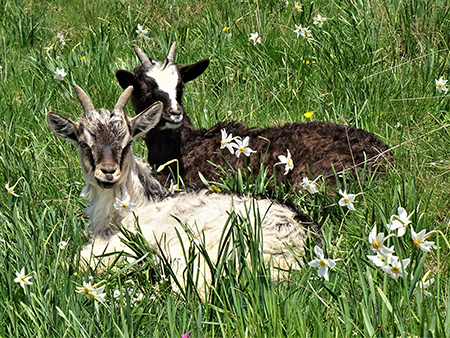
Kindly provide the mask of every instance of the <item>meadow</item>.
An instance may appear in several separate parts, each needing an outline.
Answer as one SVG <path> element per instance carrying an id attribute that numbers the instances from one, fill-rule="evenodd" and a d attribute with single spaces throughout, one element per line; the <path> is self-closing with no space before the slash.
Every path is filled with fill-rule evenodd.
<path id="1" fill-rule="evenodd" d="M 313 1 L 257 0 L 226 1 L 210 0 L 107 0 L 53 0 L 47 1 L 1 0 L 0 15 L 0 337 L 414 337 L 450 337 L 449 197 L 450 107 L 445 82 L 449 77 L 450 8 L 446 1 L 352 0 Z M 221 245 L 223 253 L 215 265 L 215 280 L 204 302 L 195 293 L 195 280 L 179 293 L 171 292 L 170 265 L 136 234 L 128 234 L 128 242 L 140 258 L 132 264 L 117 264 L 101 270 L 85 269 L 77 254 L 87 241 L 87 219 L 82 215 L 87 203 L 79 196 L 85 183 L 75 149 L 52 134 L 44 119 L 50 110 L 76 121 L 83 111 L 72 87 L 75 82 L 87 92 L 96 107 L 113 107 L 122 91 L 114 75 L 118 69 L 131 70 L 139 64 L 131 45 L 136 44 L 151 58 L 163 60 L 173 41 L 177 41 L 176 62 L 185 66 L 207 57 L 212 63 L 203 75 L 185 86 L 184 106 L 196 127 L 208 127 L 222 120 L 240 120 L 250 126 L 261 127 L 293 122 L 326 121 L 355 126 L 372 132 L 392 148 L 393 160 L 384 175 L 361 178 L 346 177 L 340 188 L 355 195 L 354 211 L 339 204 L 340 193 L 329 194 L 322 179 L 317 180 L 318 193 L 274 185 L 271 194 L 294 201 L 322 227 L 324 255 L 336 264 L 328 270 L 328 280 L 318 275 L 318 269 L 306 264 L 317 258 L 314 240 L 308 240 L 305 256 L 298 258 L 305 268 L 277 281 L 272 270 L 261 262 L 257 232 L 246 219 L 231 219 Z M 393 234 L 385 243 L 399 258 L 398 275 L 381 269 L 368 238 L 375 225 L 378 233 Z M 225 178 L 220 189 L 251 193 L 265 192 L 265 186 L 238 176 Z M 192 242 L 186 253 L 187 257 L 206 253 L 199 244 Z M 144 142 L 135 143 L 134 152 L 143 158 L 147 155 Z M 412 239 L 412 233 L 427 232 L 422 246 Z M 394 222 L 405 233 L 388 229 Z M 318 26 L 317 15 L 322 15 L 322 26 Z M 130 103 L 125 111 L 134 116 Z M 274 183 L 266 176 L 264 183 Z"/>

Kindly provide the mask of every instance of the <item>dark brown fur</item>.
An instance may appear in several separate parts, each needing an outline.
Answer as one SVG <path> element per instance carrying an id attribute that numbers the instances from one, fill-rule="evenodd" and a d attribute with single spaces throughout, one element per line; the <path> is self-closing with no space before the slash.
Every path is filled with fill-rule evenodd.
<path id="1" fill-rule="evenodd" d="M 200 171 L 208 181 L 219 181 L 218 172 L 208 161 L 227 169 L 222 154 L 235 169 L 251 164 L 242 154 L 239 159 L 227 149 L 220 149 L 221 128 L 234 137 L 250 137 L 249 147 L 258 152 L 251 155 L 251 161 L 255 175 L 257 175 L 262 157 L 271 176 L 274 165 L 279 162 L 278 155 L 287 155 L 286 149 L 290 150 L 294 166 L 293 170 L 284 176 L 284 165 L 277 165 L 277 177 L 282 177 L 283 182 L 297 186 L 301 184 L 303 177 L 308 177 L 309 172 L 314 178 L 320 175 L 333 176 L 333 167 L 336 172 L 362 164 L 368 159 L 367 168 L 372 169 L 381 163 L 385 163 L 389 147 L 373 134 L 357 128 L 326 122 L 295 123 L 261 129 L 248 128 L 238 122 L 222 122 L 208 129 L 195 129 L 189 118 L 184 112 L 183 128 L 171 129 L 155 128 L 148 133 L 145 138 L 148 149 L 148 161 L 155 169 L 173 159 L 178 159 L 180 174 L 186 184 L 195 189 L 205 187 L 199 176 Z M 149 90 L 154 84 L 145 76 L 146 70 L 141 66 L 135 69 L 133 74 L 122 70 L 118 71 L 116 75 L 122 87 L 132 85 L 136 88 L 142 88 L 134 91 L 132 100 L 136 114 L 155 102 L 155 95 Z M 209 64 L 209 60 L 205 59 L 193 64 L 179 69 L 181 81 L 177 90 L 177 102 L 182 107 L 181 97 L 184 84 L 202 74 Z M 162 181 L 167 182 L 166 178 L 169 171 L 166 169 L 162 174 Z M 159 97 L 164 104 L 165 111 L 169 109 L 169 103 Z M 176 162 L 170 166 L 176 172 Z"/>

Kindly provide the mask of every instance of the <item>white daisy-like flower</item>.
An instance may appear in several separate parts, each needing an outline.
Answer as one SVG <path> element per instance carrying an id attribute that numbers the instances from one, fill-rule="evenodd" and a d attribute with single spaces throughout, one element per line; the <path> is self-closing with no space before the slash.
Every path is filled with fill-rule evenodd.
<path id="1" fill-rule="evenodd" d="M 5 187 L 7 191 L 7 193 L 16 197 L 20 197 L 21 195 L 15 193 L 14 190 L 17 185 L 22 178 L 23 180 L 23 177 L 20 177 L 12 187 L 9 187 L 9 182 L 5 184 Z"/>
<path id="2" fill-rule="evenodd" d="M 411 235 L 413 242 L 414 245 L 424 251 L 429 252 L 432 248 L 436 249 L 437 248 L 434 241 L 426 241 L 426 237 L 427 239 L 432 233 L 433 235 L 433 231 L 432 231 L 427 234 L 425 229 L 421 230 L 418 234 L 414 230 L 412 226 L 411 229 Z"/>
<path id="3" fill-rule="evenodd" d="M 68 242 L 66 241 L 60 241 L 58 244 L 59 250 L 64 250 L 68 244 Z"/>
<path id="4" fill-rule="evenodd" d="M 301 35 L 305 38 L 308 38 L 312 36 L 311 30 L 310 30 L 306 27 L 305 27 L 301 29 L 300 34 Z"/>
<path id="5" fill-rule="evenodd" d="M 222 149 L 226 147 L 230 152 L 232 155 L 234 152 L 234 151 L 232 143 L 231 143 L 234 139 L 232 136 L 232 134 L 227 135 L 226 131 L 227 130 L 223 129 L 221 131 L 221 145 L 220 149 Z"/>
<path id="6" fill-rule="evenodd" d="M 138 34 L 139 38 L 146 38 L 146 33 L 147 35 L 148 30 L 144 30 L 142 25 L 138 23 L 136 33 Z"/>
<path id="7" fill-rule="evenodd" d="M 392 247 L 388 248 L 384 245 L 384 241 L 391 236 L 385 237 L 383 232 L 377 234 L 377 229 L 375 224 L 370 233 L 368 239 L 371 246 L 372 251 L 376 252 L 382 255 L 387 257 L 393 254 L 394 253 L 394 249 Z"/>
<path id="8" fill-rule="evenodd" d="M 448 80 L 444 80 L 442 75 L 439 79 L 435 79 L 436 88 L 440 93 L 443 92 L 447 92 L 448 90 L 448 88 L 446 84 Z"/>
<path id="9" fill-rule="evenodd" d="M 295 29 L 292 31 L 297 34 L 297 38 L 301 33 L 302 28 L 303 29 L 301 25 L 295 25 Z"/>
<path id="10" fill-rule="evenodd" d="M 367 258 L 374 264 L 378 267 L 382 268 L 388 264 L 388 260 L 390 256 L 391 255 L 386 255 L 379 252 L 378 251 L 376 255 L 367 255 Z M 390 249 L 390 250 L 394 251 L 392 246 Z"/>
<path id="11" fill-rule="evenodd" d="M 313 24 L 317 25 L 321 29 L 324 22 L 328 18 L 323 17 L 319 14 L 317 14 L 317 16 L 313 18 Z"/>
<path id="12" fill-rule="evenodd" d="M 232 143 L 232 146 L 236 148 L 235 154 L 239 159 L 239 157 L 242 152 L 245 156 L 249 157 L 251 154 L 257 152 L 253 150 L 249 147 L 249 135 L 242 140 L 235 138 L 235 142 L 237 143 Z"/>
<path id="13" fill-rule="evenodd" d="M 287 151 L 287 156 L 283 155 L 279 155 L 278 158 L 280 161 L 280 163 L 285 164 L 285 171 L 284 175 L 285 175 L 291 170 L 294 168 L 294 164 L 292 160 L 291 155 L 288 148 Z"/>
<path id="14" fill-rule="evenodd" d="M 64 35 L 63 35 L 59 33 L 58 32 L 57 37 L 59 40 L 61 44 L 61 49 L 64 48 L 64 47 L 66 43 L 64 39 Z"/>
<path id="15" fill-rule="evenodd" d="M 318 192 L 318 191 L 316 187 L 315 181 L 310 182 L 308 178 L 307 177 L 303 177 L 302 180 L 302 188 L 306 190 L 310 193 L 313 194 Z"/>
<path id="16" fill-rule="evenodd" d="M 29 273 L 31 274 L 25 275 L 25 272 L 24 267 L 23 267 L 20 272 L 20 273 L 16 271 L 16 277 L 14 280 L 14 282 L 20 284 L 21 287 L 25 289 L 25 285 L 30 285 L 34 284 L 29 280 L 33 277 L 34 272 Z"/>
<path id="17" fill-rule="evenodd" d="M 314 249 L 316 254 L 317 258 L 312 261 L 307 263 L 312 267 L 318 267 L 318 276 L 320 277 L 324 277 L 328 282 L 328 269 L 329 269 L 333 268 L 336 264 L 333 260 L 325 258 L 323 251 L 320 247 L 316 245 Z"/>
<path id="18" fill-rule="evenodd" d="M 253 41 L 254 45 L 256 45 L 256 43 L 261 43 L 261 36 L 257 33 L 259 32 L 254 32 L 256 33 L 251 33 L 250 36 L 249 40 Z"/>
<path id="19" fill-rule="evenodd" d="M 132 211 L 136 206 L 136 204 L 130 202 L 131 197 L 130 196 L 128 193 L 126 193 L 123 198 L 122 200 L 116 197 L 116 201 L 113 206 L 117 210 L 119 210 L 119 215 L 122 216 L 127 213 L 131 213 Z"/>
<path id="20" fill-rule="evenodd" d="M 400 277 L 405 276 L 408 274 L 405 270 L 409 263 L 410 263 L 410 259 L 404 259 L 400 261 L 398 256 L 390 256 L 388 259 L 388 264 L 382 267 L 382 269 L 386 272 L 394 279 L 396 279 Z"/>
<path id="21" fill-rule="evenodd" d="M 57 66 L 55 73 L 54 71 L 55 75 L 55 77 L 53 78 L 63 81 L 64 79 L 64 78 L 67 74 L 64 69 L 64 68 L 59 69 Z"/>
<path id="22" fill-rule="evenodd" d="M 345 190 L 343 192 L 340 188 L 339 193 L 342 197 L 338 202 L 340 206 L 346 206 L 349 210 L 354 211 L 356 210 L 353 205 L 356 195 L 354 194 L 347 194 Z"/>
<path id="23" fill-rule="evenodd" d="M 393 231 L 397 230 L 397 237 L 401 237 L 402 236 L 406 233 L 406 229 L 411 222 L 409 219 L 415 211 L 408 215 L 406 211 L 403 207 L 398 207 L 398 215 L 392 215 L 391 218 L 391 223 L 387 226 Z"/>
<path id="24" fill-rule="evenodd" d="M 83 286 L 77 286 L 76 288 L 76 292 L 84 295 L 92 299 L 94 299 L 103 303 L 105 302 L 104 296 L 105 298 L 106 294 L 105 292 L 104 294 L 105 285 L 104 285 L 100 287 L 96 287 L 101 283 L 91 286 L 91 282 L 83 282 Z"/>
<path id="25" fill-rule="evenodd" d="M 173 179 L 170 180 L 170 185 L 168 189 L 170 193 L 173 193 L 178 190 L 178 184 L 174 184 Z"/>

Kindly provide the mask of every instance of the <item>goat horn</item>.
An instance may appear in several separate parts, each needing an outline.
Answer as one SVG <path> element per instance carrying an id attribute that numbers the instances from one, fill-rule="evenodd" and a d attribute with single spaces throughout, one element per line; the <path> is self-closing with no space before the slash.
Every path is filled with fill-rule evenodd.
<path id="1" fill-rule="evenodd" d="M 129 86 L 121 95 L 118 100 L 115 106 L 114 110 L 119 111 L 123 111 L 133 91 L 133 86 Z"/>
<path id="2" fill-rule="evenodd" d="M 168 64 L 173 63 L 173 60 L 176 46 L 176 42 L 174 42 L 171 47 L 168 55 L 162 67 L 162 69 L 165 69 Z"/>
<path id="3" fill-rule="evenodd" d="M 87 112 L 95 110 L 94 106 L 91 101 L 87 94 L 77 85 L 75 83 L 73 87 L 84 110 L 84 112 Z"/>
<path id="4" fill-rule="evenodd" d="M 173 58 L 174 60 L 174 55 L 176 46 L 176 42 L 174 42 L 171 46 L 169 53 L 167 57 L 167 59 L 169 63 L 173 63 L 174 62 Z"/>
<path id="5" fill-rule="evenodd" d="M 152 62 L 145 54 L 137 45 L 133 45 L 133 48 L 140 61 L 143 67 L 150 68 L 152 64 Z"/>

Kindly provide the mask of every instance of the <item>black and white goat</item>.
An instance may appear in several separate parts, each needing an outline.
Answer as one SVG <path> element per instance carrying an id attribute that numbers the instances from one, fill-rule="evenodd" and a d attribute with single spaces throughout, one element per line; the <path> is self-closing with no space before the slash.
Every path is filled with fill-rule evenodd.
<path id="1" fill-rule="evenodd" d="M 357 128 L 326 122 L 295 123 L 261 129 L 248 128 L 237 122 L 222 122 L 208 129 L 196 129 L 183 109 L 182 100 L 182 91 L 185 83 L 196 78 L 204 72 L 209 64 L 209 60 L 205 59 L 181 68 L 173 61 L 175 48 L 174 42 L 164 63 L 149 59 L 138 46 L 133 47 L 142 65 L 134 69 L 133 73 L 123 70 L 117 71 L 116 76 L 121 86 L 125 88 L 131 85 L 135 88 L 132 99 L 135 112 L 139 113 L 158 100 L 164 103 L 163 117 L 157 126 L 146 134 L 145 138 L 148 149 L 148 161 L 155 169 L 173 159 L 177 159 L 180 165 L 180 172 L 184 182 L 197 189 L 204 186 L 197 172 L 202 173 L 207 180 L 215 181 L 219 178 L 213 167 L 206 161 L 210 161 L 224 168 L 228 168 L 222 156 L 237 170 L 244 161 L 226 150 L 221 150 L 221 131 L 237 136 L 250 138 L 250 147 L 257 152 L 253 156 L 253 170 L 256 175 L 259 169 L 260 158 L 267 152 L 264 163 L 270 174 L 280 155 L 286 155 L 289 148 L 294 168 L 281 178 L 285 182 L 297 186 L 301 184 L 303 177 L 308 177 L 308 171 L 314 178 L 320 175 L 333 176 L 333 168 L 337 173 L 346 168 L 354 168 L 367 162 L 367 168 L 373 169 L 381 163 L 385 163 L 388 150 L 388 146 L 373 134 Z"/>
<path id="2" fill-rule="evenodd" d="M 262 219 L 263 255 L 266 260 L 272 259 L 280 267 L 297 266 L 297 261 L 284 244 L 292 241 L 302 250 L 309 229 L 317 234 L 317 227 L 307 216 L 284 205 L 265 199 L 253 200 L 249 198 L 218 194 L 210 194 L 206 191 L 186 193 L 166 197 L 165 190 L 133 153 L 131 145 L 136 138 L 150 131 L 160 121 L 163 105 L 158 101 L 133 118 L 127 117 L 123 110 L 134 88 L 129 87 L 123 92 L 113 110 L 95 109 L 89 98 L 81 88 L 75 85 L 75 90 L 84 110 L 77 123 L 50 111 L 47 116 L 47 122 L 54 134 L 67 140 L 76 147 L 84 176 L 88 184 L 84 194 L 91 204 L 85 211 L 90 218 L 90 227 L 93 237 L 93 242 L 85 247 L 80 255 L 88 262 L 92 254 L 97 255 L 118 251 L 131 252 L 130 248 L 123 244 L 121 236 L 113 224 L 120 223 L 131 231 L 135 231 L 135 216 L 138 217 L 143 234 L 150 244 L 154 245 L 165 237 L 165 254 L 178 263 L 176 271 L 179 282 L 183 284 L 183 273 L 186 266 L 182 249 L 189 246 L 188 237 L 179 222 L 188 225 L 195 236 L 205 241 L 205 247 L 213 260 L 216 256 L 221 236 L 230 213 L 234 211 L 238 215 L 254 214 L 259 213 Z M 132 203 L 136 205 L 132 213 L 127 212 Z M 207 281 L 210 275 L 207 268 L 204 272 Z M 181 235 L 181 244 L 176 233 Z"/>

